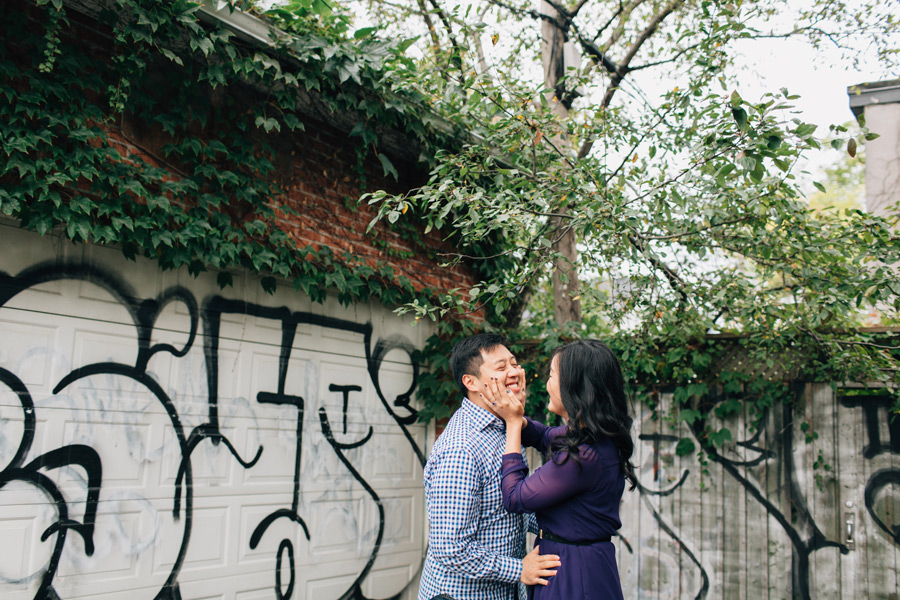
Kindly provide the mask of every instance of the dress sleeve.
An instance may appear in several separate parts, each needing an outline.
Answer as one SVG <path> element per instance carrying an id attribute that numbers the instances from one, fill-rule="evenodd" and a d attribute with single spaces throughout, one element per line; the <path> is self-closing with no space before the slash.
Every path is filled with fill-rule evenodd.
<path id="1" fill-rule="evenodd" d="M 536 512 L 557 504 L 587 489 L 594 483 L 595 475 L 570 458 L 560 465 L 551 460 L 536 470 L 531 476 L 527 476 L 528 470 L 521 454 L 517 453 L 503 454 L 501 470 L 501 486 L 504 508 L 508 511 L 514 513 Z M 588 457 L 582 456 L 583 464 Z"/>
<path id="2" fill-rule="evenodd" d="M 545 453 L 549 447 L 554 438 L 565 433 L 566 426 L 550 427 L 539 422 L 526 417 L 527 426 L 522 429 L 522 442 L 524 446 L 537 448 L 540 452 Z"/>
<path id="3" fill-rule="evenodd" d="M 521 578 L 522 564 L 520 559 L 495 553 L 476 540 L 481 510 L 480 504 L 483 496 L 474 457 L 461 447 L 430 458 L 429 472 L 426 481 L 427 510 L 430 523 L 429 541 L 432 558 L 446 568 L 468 578 L 515 583 Z"/>

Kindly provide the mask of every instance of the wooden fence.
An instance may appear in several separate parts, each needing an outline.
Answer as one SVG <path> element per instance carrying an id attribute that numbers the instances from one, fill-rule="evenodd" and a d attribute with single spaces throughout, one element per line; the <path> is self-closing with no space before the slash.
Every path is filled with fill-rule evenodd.
<path id="1" fill-rule="evenodd" d="M 623 526 L 617 546 L 625 598 L 822 599 L 898 599 L 900 563 L 900 419 L 890 420 L 890 399 L 876 394 L 851 395 L 824 383 L 796 386 L 794 402 L 769 408 L 757 429 L 749 409 L 723 423 L 710 415 L 710 424 L 730 427 L 735 440 L 715 450 L 709 459 L 697 452 L 681 457 L 675 452 L 677 441 L 685 436 L 701 447 L 695 431 L 671 412 L 671 398 L 663 394 L 657 414 L 637 407 L 635 463 L 639 470 L 639 489 L 624 496 L 622 511 Z"/>

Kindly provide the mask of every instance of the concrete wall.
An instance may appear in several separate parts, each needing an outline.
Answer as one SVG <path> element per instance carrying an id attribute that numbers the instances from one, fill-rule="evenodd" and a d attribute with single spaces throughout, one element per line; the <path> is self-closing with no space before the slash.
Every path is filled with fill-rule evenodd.
<path id="1" fill-rule="evenodd" d="M 78 245 L 0 224 L 0 598 L 194 599 L 199 600 L 404 598 L 421 565 L 424 548 L 424 502 L 421 480 L 427 433 L 407 406 L 418 372 L 410 352 L 423 344 L 428 331 L 378 305 L 314 305 L 288 287 L 269 297 L 251 277 L 235 272 L 235 287 L 220 291 L 210 273 L 194 279 L 183 272 L 162 272 L 150 261 L 127 262 L 117 250 Z"/>

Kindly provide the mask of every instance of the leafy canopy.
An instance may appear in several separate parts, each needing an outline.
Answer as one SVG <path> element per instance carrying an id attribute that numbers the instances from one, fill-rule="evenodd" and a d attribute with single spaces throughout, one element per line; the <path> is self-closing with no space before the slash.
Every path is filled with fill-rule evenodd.
<path id="1" fill-rule="evenodd" d="M 786 383 L 798 380 L 898 383 L 897 345 L 885 331 L 860 328 L 874 310 L 885 328 L 896 324 L 900 289 L 895 270 L 898 254 L 896 214 L 878 217 L 852 206 L 840 211 L 811 210 L 799 176 L 801 157 L 822 147 L 824 138 L 851 154 L 877 136 L 861 123 L 818 131 L 793 109 L 797 96 L 782 88 L 752 99 L 741 94 L 741 76 L 732 69 L 738 45 L 769 37 L 801 37 L 815 46 L 837 45 L 849 62 L 874 54 L 888 73 L 898 65 L 898 20 L 894 3 L 874 1 L 852 6 L 833 0 L 811 0 L 800 8 L 787 1 L 583 0 L 576 2 L 489 0 L 461 3 L 432 1 L 401 5 L 376 0 L 346 4 L 390 35 L 417 35 L 419 77 L 414 82 L 437 113 L 469 132 L 463 149 L 439 153 L 428 184 L 408 194 L 377 193 L 367 197 L 389 221 L 413 216 L 433 227 L 450 227 L 459 250 L 455 259 L 486 263 L 484 283 L 429 305 L 407 305 L 417 316 L 437 319 L 481 309 L 495 326 L 539 342 L 543 350 L 570 336 L 600 336 L 614 344 L 636 392 L 672 388 L 682 407 L 707 414 L 714 390 L 737 379 L 759 411 L 789 392 Z M 581 316 L 566 323 L 553 317 L 561 298 L 552 275 L 578 281 L 561 299 L 581 302 Z M 735 345 L 755 369 L 726 369 L 719 357 Z M 468 249 L 484 238 L 498 242 L 489 256 Z M 710 425 L 709 439 L 727 441 L 726 429 Z M 562 251 L 564 237 L 574 238 L 574 251 Z"/>

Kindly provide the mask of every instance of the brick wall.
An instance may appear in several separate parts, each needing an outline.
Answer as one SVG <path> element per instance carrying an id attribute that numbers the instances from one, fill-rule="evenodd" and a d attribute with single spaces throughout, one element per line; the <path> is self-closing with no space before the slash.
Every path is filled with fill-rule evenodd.
<path id="1" fill-rule="evenodd" d="M 407 233 L 402 234 L 380 222 L 369 235 L 365 231 L 378 208 L 356 203 L 363 192 L 383 189 L 396 193 L 402 193 L 422 184 L 427 176 L 427 166 L 414 164 L 387 151 L 400 176 L 398 181 L 385 175 L 376 154 L 379 150 L 369 147 L 364 158 L 362 179 L 359 173 L 358 149 L 362 139 L 348 135 L 354 119 L 349 115 L 330 115 L 323 106 L 312 106 L 303 122 L 304 131 L 273 133 L 264 140 L 277 149 L 275 178 L 286 193 L 286 203 L 298 212 L 281 220 L 282 227 L 296 239 L 298 246 L 330 247 L 338 256 L 345 251 L 373 266 L 377 263 L 388 263 L 397 275 L 409 279 L 417 290 L 445 291 L 457 287 L 468 290 L 478 279 L 468 265 L 440 268 L 438 254 L 453 251 L 453 247 L 442 240 L 444 235 L 436 230 L 425 235 L 421 226 L 407 219 Z M 126 119 L 105 126 L 110 142 L 123 156 L 139 158 L 151 164 L 171 169 L 172 165 L 163 160 L 161 148 L 172 139 L 160 129 Z M 110 33 L 90 15 L 70 9 L 66 12 L 71 26 L 62 32 L 63 37 L 77 41 L 100 61 L 106 61 L 114 50 Z M 245 95 L 257 92 L 218 88 L 210 92 L 213 103 L 221 102 L 224 94 Z M 40 14 L 32 5 L 16 3 L 20 10 L 31 11 L 37 21 Z M 418 146 L 417 140 L 405 140 L 399 135 L 399 142 L 408 148 Z M 261 130 L 249 132 L 250 137 L 263 138 Z M 390 132 L 393 143 L 397 144 L 398 132 Z M 304 101 L 315 103 L 315 96 Z M 210 135 L 216 133 L 210 124 Z M 33 57 L 22 56 L 23 61 Z"/>

